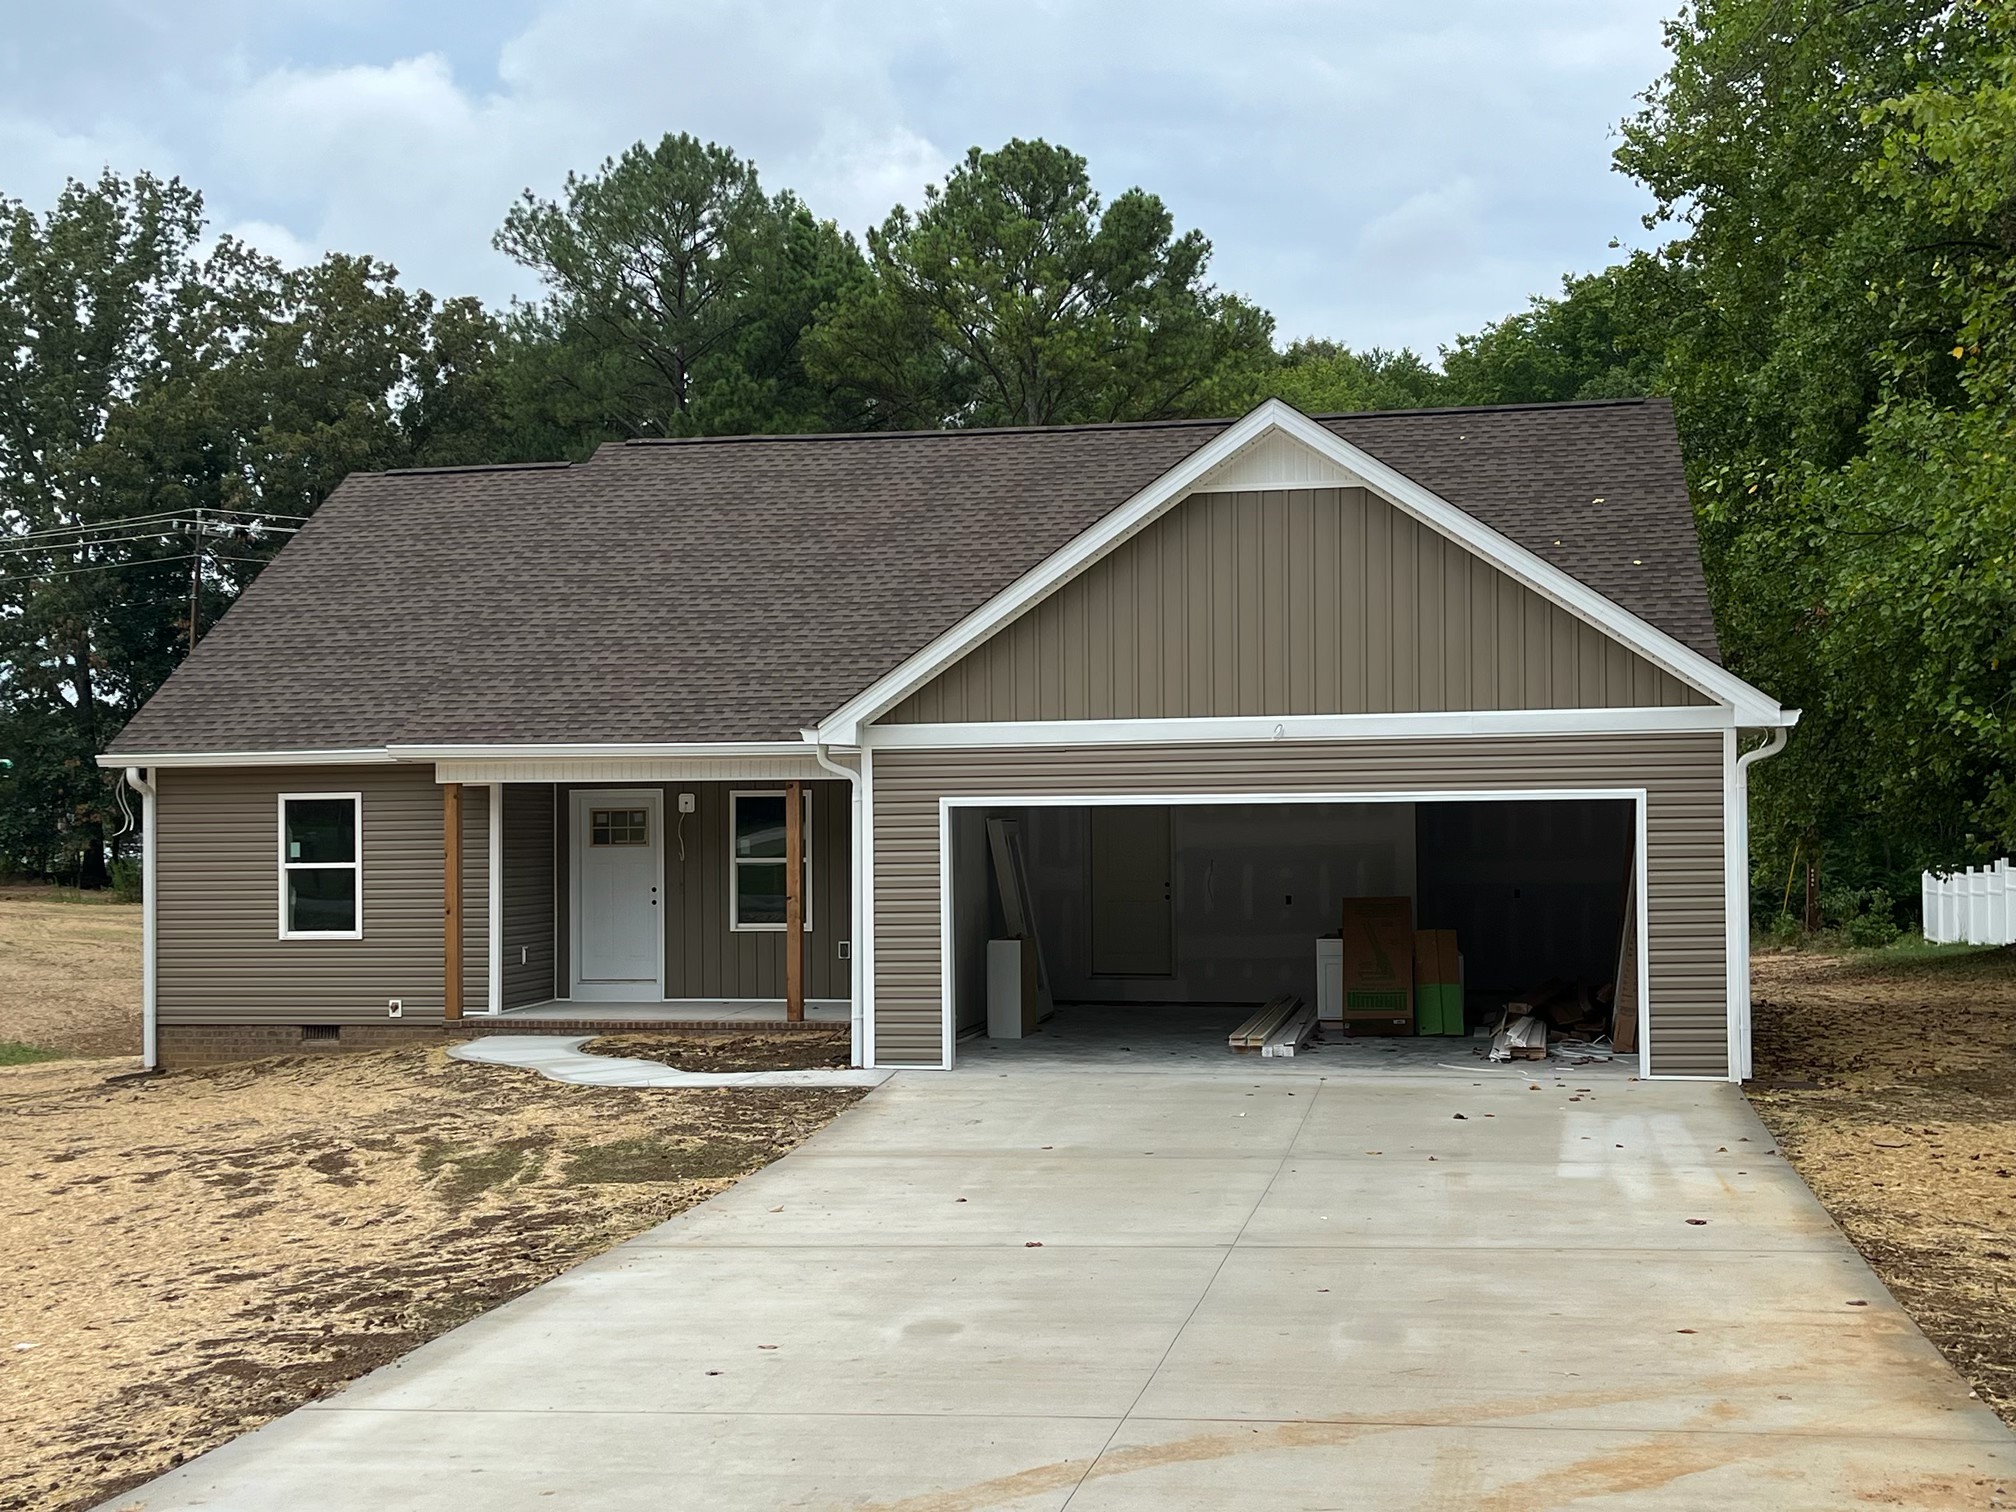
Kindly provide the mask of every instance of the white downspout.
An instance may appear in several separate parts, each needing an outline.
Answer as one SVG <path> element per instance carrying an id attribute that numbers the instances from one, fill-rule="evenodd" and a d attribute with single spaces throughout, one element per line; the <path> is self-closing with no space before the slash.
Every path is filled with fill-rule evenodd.
<path id="1" fill-rule="evenodd" d="M 141 768 L 128 766 L 123 779 L 142 799 L 143 889 L 143 1066 L 150 1071 L 158 1068 L 157 969 L 157 863 L 158 859 L 157 796 L 150 772 L 143 774 Z"/>
<path id="2" fill-rule="evenodd" d="M 1731 962 L 1730 981 L 1733 989 L 1732 1020 L 1739 1030 L 1731 1050 L 1732 1069 L 1740 1080 L 1748 1080 L 1753 1073 L 1751 1025 L 1750 921 L 1749 769 L 1754 763 L 1778 754 L 1786 746 L 1790 723 L 1797 720 L 1799 711 L 1787 711 L 1787 723 L 1771 729 L 1765 743 L 1735 759 L 1731 819 L 1732 882 L 1740 872 L 1740 891 L 1732 885 L 1731 905 L 1737 911 L 1732 930 L 1735 960 Z"/>
<path id="3" fill-rule="evenodd" d="M 851 793 L 850 816 L 850 862 L 852 873 L 850 892 L 850 1060 L 856 1068 L 864 1065 L 864 1016 L 862 927 L 864 882 L 863 867 L 863 810 L 862 773 L 834 762 L 825 744 L 813 741 L 813 755 L 822 767 L 849 782 Z"/>

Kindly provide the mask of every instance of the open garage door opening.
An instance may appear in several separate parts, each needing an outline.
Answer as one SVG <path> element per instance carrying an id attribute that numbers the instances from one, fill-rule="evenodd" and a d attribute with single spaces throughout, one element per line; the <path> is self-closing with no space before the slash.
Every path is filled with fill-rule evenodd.
<path id="1" fill-rule="evenodd" d="M 1296 1053 L 1327 1060 L 1486 1064 L 1495 1031 L 1529 1017 L 1499 1048 L 1605 1059 L 1639 1070 L 1644 1002 L 1637 899 L 1641 801 L 1635 796 L 1483 796 L 1371 801 L 1115 801 L 947 806 L 944 852 L 948 1010 L 960 1058 L 1028 1056 L 1174 1063 L 1235 1057 L 1228 1035 L 1292 999 L 1318 1020 Z"/>

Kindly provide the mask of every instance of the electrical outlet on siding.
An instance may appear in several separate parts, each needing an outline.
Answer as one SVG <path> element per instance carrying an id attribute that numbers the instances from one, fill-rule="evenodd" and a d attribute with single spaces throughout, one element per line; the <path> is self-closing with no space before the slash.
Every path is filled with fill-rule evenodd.
<path id="1" fill-rule="evenodd" d="M 388 999 L 387 1012 L 389 1018 L 399 1018 L 403 1016 L 403 999 Z"/>

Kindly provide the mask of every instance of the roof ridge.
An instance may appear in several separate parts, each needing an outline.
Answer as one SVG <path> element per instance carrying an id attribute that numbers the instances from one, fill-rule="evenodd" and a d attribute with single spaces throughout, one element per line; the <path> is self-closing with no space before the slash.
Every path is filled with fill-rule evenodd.
<path id="1" fill-rule="evenodd" d="M 984 427 L 945 427 L 925 429 L 836 432 L 741 433 L 717 436 L 637 437 L 599 444 L 597 454 L 631 448 L 921 439 L 952 439 L 977 436 L 1036 435 L 1216 427 L 1221 429 L 1238 422 L 1238 415 L 1154 420 Z M 1510 411 L 1579 410 L 1639 406 L 1659 402 L 1659 395 L 1592 399 L 1496 403 L 1310 413 L 1308 417 L 1319 422 L 1371 418 L 1434 415 L 1456 415 Z"/>
<path id="2" fill-rule="evenodd" d="M 394 468 L 353 474 L 358 477 L 398 477 L 446 474 L 566 469 L 577 465 L 571 461 L 505 462 Z"/>
<path id="3" fill-rule="evenodd" d="M 1330 412 L 1310 414 L 1309 418 L 1322 423 L 1339 420 L 1431 415 L 1454 415 L 1516 411 L 1559 411 L 1641 406 L 1663 402 L 1665 396 L 1638 396 L 1592 399 L 1512 402 Z"/>
<path id="4" fill-rule="evenodd" d="M 1223 428 L 1235 423 L 1237 417 L 1190 417 L 1177 419 L 983 427 L 944 427 L 924 429 L 840 432 L 824 431 L 773 433 L 748 433 L 718 436 L 640 437 L 602 443 L 596 453 L 630 448 L 808 442 L 862 441 L 1037 434 L 1057 434 L 1216 427 Z"/>

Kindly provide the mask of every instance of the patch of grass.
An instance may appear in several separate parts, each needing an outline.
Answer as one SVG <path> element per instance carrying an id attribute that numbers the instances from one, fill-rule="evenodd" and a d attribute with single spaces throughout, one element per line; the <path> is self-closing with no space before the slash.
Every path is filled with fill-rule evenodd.
<path id="1" fill-rule="evenodd" d="M 63 1058 L 63 1052 L 17 1041 L 0 1041 L 0 1066 L 30 1064 Z"/>
<path id="2" fill-rule="evenodd" d="M 529 1136 L 481 1146 L 460 1145 L 431 1139 L 424 1142 L 417 1157 L 422 1175 L 440 1178 L 435 1191 L 451 1205 L 460 1206 L 493 1189 L 510 1183 L 534 1180 L 543 1169 L 550 1141 L 542 1136 Z"/>
<path id="3" fill-rule="evenodd" d="M 575 1184 L 665 1183 L 695 1179 L 716 1179 L 740 1174 L 764 1162 L 770 1152 L 754 1150 L 740 1141 L 714 1141 L 694 1147 L 683 1147 L 653 1138 L 636 1138 L 589 1146 L 569 1156 L 565 1180 Z"/>
<path id="4" fill-rule="evenodd" d="M 1943 980 L 1995 980 L 2016 977 L 2016 947 L 1929 943 L 1916 934 L 1906 934 L 1880 948 L 1848 951 L 1847 967 L 1857 977 L 1936 977 Z"/>

